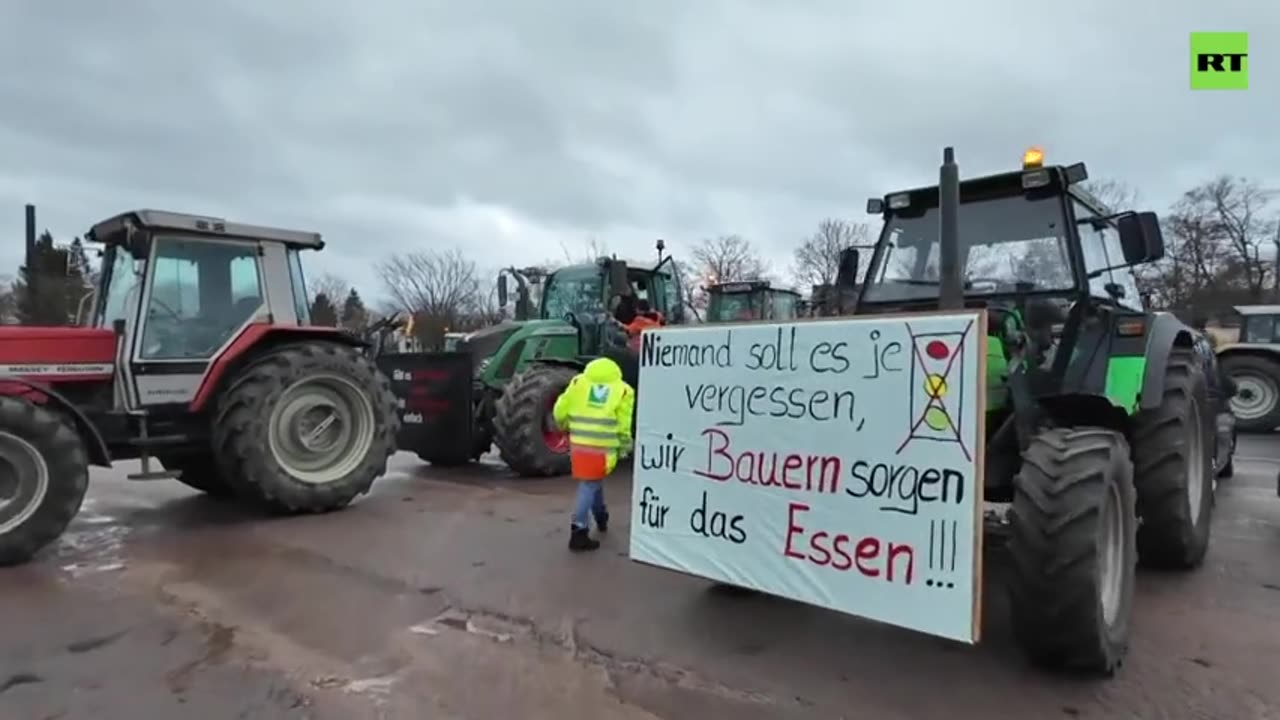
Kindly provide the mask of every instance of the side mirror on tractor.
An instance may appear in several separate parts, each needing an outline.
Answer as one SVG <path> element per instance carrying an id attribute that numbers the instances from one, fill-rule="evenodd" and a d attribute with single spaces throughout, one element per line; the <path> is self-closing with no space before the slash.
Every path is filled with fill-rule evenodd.
<path id="1" fill-rule="evenodd" d="M 497 289 L 498 303 L 500 307 L 505 308 L 508 302 L 508 283 L 506 274 L 501 274 L 497 280 Z"/>
<path id="2" fill-rule="evenodd" d="M 1120 242 L 1125 262 L 1131 265 L 1156 261 L 1164 257 L 1165 251 L 1161 228 L 1156 213 L 1152 212 L 1125 213 L 1117 219 Z"/>
<path id="3" fill-rule="evenodd" d="M 858 249 L 853 247 L 847 247 L 840 251 L 836 282 L 836 286 L 842 288 L 853 288 L 857 283 L 858 271 L 860 263 L 860 254 Z"/>

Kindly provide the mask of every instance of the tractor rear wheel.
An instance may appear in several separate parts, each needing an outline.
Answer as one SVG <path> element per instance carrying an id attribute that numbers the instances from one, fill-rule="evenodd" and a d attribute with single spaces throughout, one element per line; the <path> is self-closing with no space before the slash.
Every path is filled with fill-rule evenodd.
<path id="1" fill-rule="evenodd" d="M 181 475 L 177 480 L 191 488 L 217 498 L 225 498 L 234 496 L 233 488 L 223 477 L 213 454 L 209 452 L 199 452 L 195 453 L 169 453 L 157 454 L 157 458 L 166 469 L 180 471 Z"/>
<path id="2" fill-rule="evenodd" d="M 509 381 L 497 402 L 494 420 L 495 438 L 502 460 L 521 477 L 543 477 L 569 474 L 571 469 L 568 434 L 554 426 L 551 416 L 554 403 L 577 372 L 573 367 L 548 364 L 533 364 Z"/>
<path id="3" fill-rule="evenodd" d="M 1237 385 L 1237 392 L 1229 401 L 1232 412 L 1237 418 L 1239 428 L 1248 432 L 1270 432 L 1280 426 L 1280 361 L 1258 354 L 1230 355 L 1221 360 L 1222 371 Z"/>
<path id="4" fill-rule="evenodd" d="M 238 373 L 220 399 L 213 441 L 222 472 L 238 496 L 282 513 L 325 512 L 340 509 L 369 490 L 374 480 L 385 473 L 388 458 L 394 451 L 399 422 L 388 381 L 363 354 L 347 346 L 330 342 L 293 343 L 273 349 Z"/>
<path id="5" fill-rule="evenodd" d="M 1135 494 L 1128 447 L 1122 434 L 1102 427 L 1053 428 L 1036 435 L 1022 457 L 1022 466 L 1015 479 L 1013 503 L 1009 515 L 1009 549 L 1013 562 L 1011 597 L 1012 627 L 1020 645 L 1032 663 L 1046 667 L 1110 673 L 1120 664 L 1127 649 L 1135 580 L 1136 550 Z"/>
<path id="6" fill-rule="evenodd" d="M 1209 406 L 1207 380 L 1190 349 L 1177 347 L 1171 355 L 1165 373 L 1164 391 L 1159 407 L 1138 413 L 1133 420 L 1133 454 L 1138 513 L 1142 520 L 1138 533 L 1139 559 L 1147 566 L 1169 569 L 1189 569 L 1198 566 L 1204 558 L 1209 544 L 1214 487 L 1213 452 L 1216 429 L 1206 417 Z"/>
<path id="7" fill-rule="evenodd" d="M 0 567 L 27 562 L 40 550 L 60 536 L 80 509 L 88 485 L 88 460 L 81 438 L 70 422 L 57 413 L 21 398 L 0 395 Z"/>

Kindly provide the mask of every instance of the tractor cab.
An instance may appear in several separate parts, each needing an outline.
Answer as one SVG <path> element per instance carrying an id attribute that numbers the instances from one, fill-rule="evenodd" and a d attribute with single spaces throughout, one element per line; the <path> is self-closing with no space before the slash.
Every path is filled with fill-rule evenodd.
<path id="1" fill-rule="evenodd" d="M 1145 311 L 1132 266 L 1158 260 L 1165 252 L 1155 213 L 1111 212 L 1081 186 L 1088 176 L 1085 165 L 1044 166 L 1040 150 L 1028 151 L 1020 170 L 956 182 L 955 216 L 945 218 L 938 185 L 899 192 L 868 200 L 868 211 L 883 216 L 883 226 L 856 303 L 858 314 L 984 307 L 988 312 L 988 409 L 1002 408 L 1008 399 L 1002 379 L 1012 365 L 1027 365 L 1039 392 L 1057 393 L 1083 381 L 1101 393 L 1107 377 L 1104 355 L 1069 353 L 1055 359 L 1061 339 L 1137 347 L 1141 353 Z M 1118 403 L 1131 409 L 1141 388 L 1130 385 Z M 1134 327 L 1132 337 L 1106 331 Z M 1091 371 L 1089 363 L 1103 363 Z"/>
<path id="2" fill-rule="evenodd" d="M 709 323 L 751 321 L 792 321 L 799 316 L 800 295 L 792 290 L 772 287 L 770 282 L 765 280 L 719 283 L 706 288 L 709 298 L 705 321 Z"/>
<path id="3" fill-rule="evenodd" d="M 127 408 L 192 401 L 208 368 L 251 323 L 270 323 L 273 327 L 309 325 L 309 312 L 300 252 L 325 247 L 318 234 L 239 224 L 198 216 L 142 209 L 116 216 L 95 225 L 85 237 L 104 246 L 101 277 L 89 325 L 120 335 L 121 372 L 127 376 L 122 399 Z"/>

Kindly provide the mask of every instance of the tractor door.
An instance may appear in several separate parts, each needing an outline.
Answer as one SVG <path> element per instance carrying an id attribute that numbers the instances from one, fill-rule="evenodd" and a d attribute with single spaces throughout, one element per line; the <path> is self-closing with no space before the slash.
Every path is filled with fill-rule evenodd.
<path id="1" fill-rule="evenodd" d="M 131 350 L 131 374 L 138 407 L 187 403 L 192 400 L 212 360 L 222 353 L 250 323 L 271 318 L 272 300 L 285 302 L 277 310 L 296 322 L 289 270 L 283 247 L 250 241 L 170 236 L 158 236 L 153 239 L 135 329 L 126 339 Z M 270 249 L 273 273 L 280 275 L 274 297 L 269 297 L 264 276 Z"/>

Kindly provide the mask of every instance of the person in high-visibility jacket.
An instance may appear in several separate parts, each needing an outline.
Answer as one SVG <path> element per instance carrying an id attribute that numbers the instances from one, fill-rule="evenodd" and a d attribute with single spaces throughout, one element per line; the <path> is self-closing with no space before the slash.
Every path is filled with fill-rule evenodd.
<path id="1" fill-rule="evenodd" d="M 632 426 L 635 398 L 635 390 L 622 379 L 622 371 L 616 362 L 607 358 L 598 358 L 588 363 L 583 372 L 573 378 L 555 403 L 553 410 L 554 422 L 569 432 L 572 475 L 578 482 L 575 508 L 572 516 L 569 549 L 577 551 L 598 549 L 600 543 L 590 537 L 589 522 L 593 517 L 598 531 L 607 532 L 609 516 L 603 493 L 603 480 L 613 472 L 620 456 L 629 455 L 633 448 Z"/>

